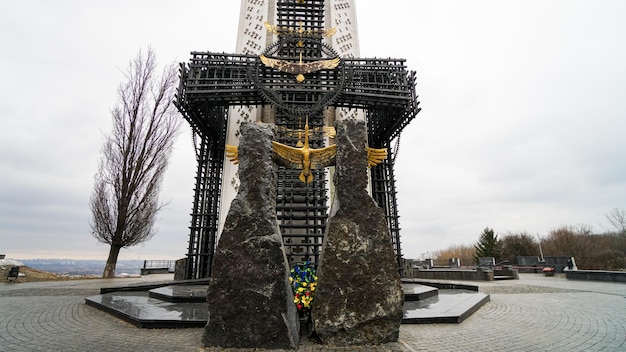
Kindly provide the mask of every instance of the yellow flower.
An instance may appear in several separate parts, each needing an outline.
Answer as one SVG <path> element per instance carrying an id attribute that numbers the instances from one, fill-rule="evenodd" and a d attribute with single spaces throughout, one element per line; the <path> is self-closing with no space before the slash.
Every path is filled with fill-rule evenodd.
<path id="1" fill-rule="evenodd" d="M 306 281 L 305 283 L 304 281 L 302 284 L 303 287 L 306 287 L 307 285 Z"/>

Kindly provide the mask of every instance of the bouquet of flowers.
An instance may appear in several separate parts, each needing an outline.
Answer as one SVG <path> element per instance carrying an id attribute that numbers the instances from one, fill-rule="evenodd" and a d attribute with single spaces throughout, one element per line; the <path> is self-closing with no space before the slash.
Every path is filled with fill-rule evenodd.
<path id="1" fill-rule="evenodd" d="M 298 310 L 303 312 L 308 311 L 311 307 L 317 283 L 317 278 L 315 270 L 310 263 L 306 262 L 301 264 L 297 264 L 290 272 L 290 280 L 294 294 L 294 302 Z"/>

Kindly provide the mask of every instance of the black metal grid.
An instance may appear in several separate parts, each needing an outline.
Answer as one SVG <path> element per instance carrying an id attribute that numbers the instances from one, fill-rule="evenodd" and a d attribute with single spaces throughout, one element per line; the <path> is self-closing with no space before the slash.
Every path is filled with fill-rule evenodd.
<path id="1" fill-rule="evenodd" d="M 398 263 L 400 270 L 402 270 L 402 265 L 401 261 L 402 255 L 402 251 L 400 237 L 399 216 L 398 212 L 397 195 L 395 184 L 394 169 L 394 154 L 397 152 L 392 147 L 390 143 L 386 143 L 384 147 L 388 148 L 388 158 L 379 165 L 370 169 L 372 197 L 378 206 L 382 208 L 384 212 Z"/>
<path id="2" fill-rule="evenodd" d="M 193 204 L 192 208 L 185 277 L 189 279 L 205 278 L 210 276 L 213 256 L 215 250 L 218 233 L 223 165 L 228 115 L 227 108 L 204 105 L 196 110 L 184 110 L 182 104 L 177 103 L 178 108 L 182 111 L 183 115 L 192 126 L 192 130 L 197 162 Z M 196 128 L 201 125 L 202 129 Z"/>

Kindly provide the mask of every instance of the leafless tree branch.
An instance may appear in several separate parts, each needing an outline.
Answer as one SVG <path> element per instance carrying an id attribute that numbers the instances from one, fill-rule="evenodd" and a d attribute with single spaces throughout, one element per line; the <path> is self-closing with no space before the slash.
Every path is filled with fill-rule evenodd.
<path id="1" fill-rule="evenodd" d="M 614 208 L 611 212 L 606 215 L 606 217 L 609 222 L 617 231 L 619 235 L 626 236 L 626 211 L 623 209 Z"/>

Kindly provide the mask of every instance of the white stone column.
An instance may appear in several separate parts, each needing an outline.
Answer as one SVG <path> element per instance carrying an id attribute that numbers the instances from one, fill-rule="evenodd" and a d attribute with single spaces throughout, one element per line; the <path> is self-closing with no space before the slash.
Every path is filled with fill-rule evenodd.
<path id="1" fill-rule="evenodd" d="M 325 19 L 327 28 L 336 28 L 337 31 L 331 39 L 331 46 L 338 53 L 340 57 L 352 58 L 356 58 L 360 57 L 360 50 L 356 9 L 355 0 L 326 0 Z M 361 109 L 339 108 L 336 111 L 336 119 L 341 120 L 348 119 L 365 120 L 365 114 Z"/>
<path id="2" fill-rule="evenodd" d="M 275 16 L 275 0 L 241 0 L 240 13 L 236 48 L 235 52 L 241 54 L 260 55 L 273 41 L 272 35 L 268 35 L 264 22 L 272 22 Z M 232 201 L 237 193 L 239 182 L 237 173 L 238 167 L 225 158 L 222 179 L 222 191 L 218 235 L 222 232 L 224 222 Z M 261 116 L 263 112 L 255 106 L 237 106 L 229 108 L 229 118 L 227 132 L 226 144 L 239 146 L 239 127 L 242 122 L 257 121 L 262 120 Z"/>

